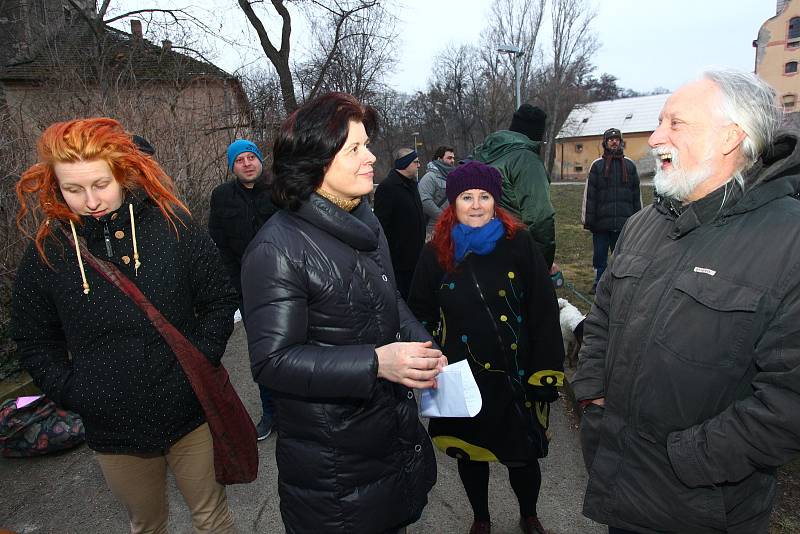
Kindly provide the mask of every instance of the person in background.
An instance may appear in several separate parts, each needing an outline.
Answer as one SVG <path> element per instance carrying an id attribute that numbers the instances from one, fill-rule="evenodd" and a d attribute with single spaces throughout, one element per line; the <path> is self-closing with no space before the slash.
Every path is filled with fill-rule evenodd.
<path id="1" fill-rule="evenodd" d="M 118 122 L 104 117 L 56 123 L 44 130 L 37 144 L 38 162 L 24 172 L 17 185 L 20 228 L 25 231 L 27 221 L 37 227 L 18 269 L 11 308 L 11 330 L 20 362 L 43 393 L 62 407 L 80 414 L 85 427 L 87 444 L 93 451 L 110 489 L 127 510 L 131 533 L 167 532 L 166 470 L 170 470 L 191 513 L 193 526 L 200 533 L 234 533 L 234 525 L 224 489 L 215 479 L 212 437 L 201 406 L 174 351 L 136 303 L 83 259 L 84 251 L 116 266 L 146 297 L 213 365 L 219 365 L 232 329 L 237 300 L 220 263 L 218 251 L 205 231 L 194 223 L 185 205 L 176 197 L 173 183 L 154 159 L 140 151 Z"/>
<path id="2" fill-rule="evenodd" d="M 246 326 L 253 377 L 273 391 L 279 424 L 276 450 L 281 513 L 287 533 L 399 533 L 419 518 L 437 476 L 431 441 L 420 423 L 413 388 L 431 388 L 447 360 L 433 347 L 429 333 L 416 321 L 397 291 L 384 230 L 364 198 L 372 191 L 374 156 L 368 146 L 376 124 L 376 112 L 345 93 L 327 93 L 305 103 L 285 120 L 274 143 L 274 199 L 282 209 L 261 228 L 244 255 L 242 276 Z"/>
<path id="3" fill-rule="evenodd" d="M 231 143 L 226 151 L 228 168 L 236 178 L 219 185 L 213 190 L 210 202 L 209 231 L 220 252 L 226 270 L 239 296 L 239 309 L 243 314 L 241 281 L 240 276 L 242 257 L 248 244 L 259 229 L 277 210 L 271 199 L 271 190 L 263 168 L 263 156 L 255 144 L 247 140 L 240 139 Z M 265 385 L 258 384 L 263 415 L 256 426 L 257 437 L 259 441 L 266 439 L 271 433 L 275 424 L 273 403 L 269 389 Z"/>
<path id="4" fill-rule="evenodd" d="M 589 293 L 594 294 L 598 283 L 607 265 L 609 248 L 613 252 L 620 233 L 627 219 L 642 208 L 639 179 L 635 164 L 623 154 L 624 146 L 622 134 L 617 128 L 610 128 L 604 132 L 603 146 L 604 152 L 602 157 L 594 161 L 590 169 L 585 186 L 582 210 L 582 222 L 585 228 L 591 231 L 593 244 L 593 266 L 595 270 L 595 280 Z"/>
<path id="5" fill-rule="evenodd" d="M 392 267 L 394 271 L 397 287 L 402 297 L 406 298 L 420 252 L 425 242 L 425 218 L 417 184 L 417 175 L 420 163 L 417 152 L 408 148 L 401 148 L 395 152 L 394 167 L 378 186 L 375 192 L 374 205 L 374 213 L 382 225 L 389 246 Z"/>
<path id="6" fill-rule="evenodd" d="M 523 225 L 496 204 L 502 189 L 500 172 L 492 167 L 473 160 L 457 168 L 448 177 L 446 191 L 449 203 L 437 223 L 433 238 L 425 247 L 416 270 L 408 303 L 415 315 L 432 333 L 452 362 L 467 360 L 480 390 L 483 402 L 481 410 L 474 418 L 431 418 L 429 432 L 438 448 L 458 460 L 458 471 L 475 516 L 469 534 L 487 534 L 491 528 L 488 500 L 489 462 L 501 462 L 508 467 L 510 482 L 519 502 L 519 526 L 525 534 L 546 533 L 538 518 L 537 505 L 541 476 L 538 460 L 548 454 L 549 403 L 558 398 L 556 386 L 562 385 L 564 353 L 557 300 L 543 256 Z"/>
<path id="7" fill-rule="evenodd" d="M 419 193 L 427 223 L 426 232 L 426 237 L 432 236 L 433 230 L 440 214 L 448 205 L 445 189 L 447 176 L 455 167 L 455 158 L 453 146 L 439 146 L 434 153 L 434 159 L 428 163 L 426 173 L 419 182 Z"/>
<path id="8" fill-rule="evenodd" d="M 499 205 L 523 222 L 542 251 L 549 269 L 554 262 L 556 246 L 555 237 L 555 212 L 550 200 L 549 181 L 540 153 L 547 117 L 543 110 L 529 104 L 522 104 L 514 114 L 508 130 L 503 130 L 492 133 L 473 152 L 473 159 L 491 165 L 499 170 L 503 178 L 502 194 L 498 201 Z"/>

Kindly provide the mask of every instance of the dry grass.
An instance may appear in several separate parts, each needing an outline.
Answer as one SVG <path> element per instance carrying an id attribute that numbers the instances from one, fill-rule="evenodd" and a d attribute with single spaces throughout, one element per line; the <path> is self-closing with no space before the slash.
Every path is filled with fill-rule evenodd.
<path id="1" fill-rule="evenodd" d="M 551 198 L 556 214 L 556 260 L 564 275 L 566 284 L 591 301 L 593 297 L 588 294 L 595 276 L 592 264 L 592 244 L 591 233 L 583 228 L 580 220 L 583 190 L 583 184 L 567 184 L 551 186 Z M 582 299 L 568 286 L 558 290 L 558 296 L 568 299 L 584 313 L 588 312 L 590 305 Z M 642 187 L 642 193 L 644 205 L 652 204 L 653 190 L 652 186 L 647 185 Z"/>

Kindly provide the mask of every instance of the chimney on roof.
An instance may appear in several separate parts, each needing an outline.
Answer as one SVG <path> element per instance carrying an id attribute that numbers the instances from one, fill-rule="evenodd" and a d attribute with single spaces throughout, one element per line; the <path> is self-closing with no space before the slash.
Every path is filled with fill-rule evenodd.
<path id="1" fill-rule="evenodd" d="M 787 1 L 788 0 L 777 0 L 776 11 L 776 15 L 779 15 L 783 10 Z"/>
<path id="2" fill-rule="evenodd" d="M 134 18 L 131 22 L 131 33 L 134 38 L 138 39 L 142 39 L 143 35 L 142 28 L 142 22 Z"/>
<path id="3" fill-rule="evenodd" d="M 165 52 L 167 52 L 171 51 L 172 46 L 172 42 L 168 39 L 164 39 L 162 42 L 162 47 Z"/>

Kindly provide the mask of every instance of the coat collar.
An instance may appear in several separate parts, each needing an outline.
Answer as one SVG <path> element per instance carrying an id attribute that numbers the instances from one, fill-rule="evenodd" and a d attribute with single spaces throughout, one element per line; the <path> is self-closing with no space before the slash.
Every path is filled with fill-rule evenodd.
<path id="1" fill-rule="evenodd" d="M 137 219 L 141 217 L 142 213 L 152 205 L 144 192 L 140 190 L 134 191 L 126 191 L 124 199 L 120 208 L 98 219 L 90 216 L 81 216 L 81 225 L 76 224 L 76 230 L 78 234 L 89 239 L 100 237 L 102 238 L 103 231 L 106 224 L 111 231 L 131 225 L 130 224 L 129 205 L 133 205 L 134 215 Z M 62 222 L 67 231 L 70 230 L 68 221 Z"/>
<path id="2" fill-rule="evenodd" d="M 307 201 L 303 202 L 299 209 L 295 212 L 297 216 L 311 224 L 327 232 L 339 240 L 358 250 L 367 251 L 374 251 L 378 246 L 379 222 L 372 212 L 368 202 L 363 201 L 351 212 L 347 212 L 316 193 L 312 193 Z"/>

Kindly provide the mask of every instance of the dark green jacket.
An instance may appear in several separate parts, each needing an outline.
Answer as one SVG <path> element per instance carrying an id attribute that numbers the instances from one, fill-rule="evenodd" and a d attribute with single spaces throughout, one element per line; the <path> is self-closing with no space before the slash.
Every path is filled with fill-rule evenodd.
<path id="1" fill-rule="evenodd" d="M 630 217 L 615 248 L 614 259 L 599 283 L 595 303 L 585 322 L 583 346 L 572 385 L 578 401 L 605 397 L 604 409 L 591 404 L 581 420 L 581 438 L 589 474 L 583 514 L 599 522 L 641 533 L 766 533 L 776 488 L 775 469 L 800 454 L 800 249 L 800 202 L 795 198 L 800 177 L 800 147 L 794 134 L 783 134 L 776 143 L 776 153 L 747 173 L 745 194 L 730 184 L 683 208 L 661 199 Z"/>
<path id="2" fill-rule="evenodd" d="M 555 255 L 555 237 L 554 210 L 550 200 L 549 181 L 539 153 L 540 143 L 532 141 L 524 134 L 503 130 L 490 135 L 473 152 L 474 159 L 490 165 L 498 169 L 503 177 L 503 190 L 500 206 L 515 215 L 527 226 L 536 243 L 540 246 L 548 267 L 552 265 Z"/>

